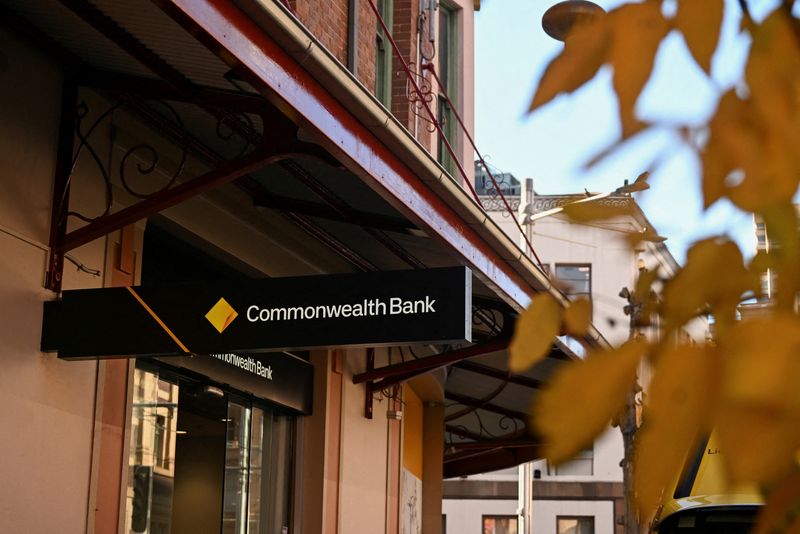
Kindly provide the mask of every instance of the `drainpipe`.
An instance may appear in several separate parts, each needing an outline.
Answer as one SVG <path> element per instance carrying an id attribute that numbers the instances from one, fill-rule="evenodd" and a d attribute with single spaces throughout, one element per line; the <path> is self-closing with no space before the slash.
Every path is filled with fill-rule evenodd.
<path id="1" fill-rule="evenodd" d="M 533 178 L 525 178 L 525 201 L 524 206 L 520 202 L 520 208 L 524 212 L 518 216 L 525 216 L 524 222 L 525 222 L 524 228 L 527 237 L 527 241 L 523 240 L 525 243 L 525 248 L 527 256 L 532 256 L 532 252 L 528 243 L 532 243 L 532 233 L 533 221 L 529 218 L 533 213 L 535 195 L 533 182 Z"/>

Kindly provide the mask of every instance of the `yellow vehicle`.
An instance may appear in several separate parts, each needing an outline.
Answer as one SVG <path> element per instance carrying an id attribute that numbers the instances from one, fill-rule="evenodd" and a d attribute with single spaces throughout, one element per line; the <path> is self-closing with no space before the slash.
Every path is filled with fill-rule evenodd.
<path id="1" fill-rule="evenodd" d="M 763 501 L 755 488 L 743 487 L 731 487 L 725 482 L 722 461 L 722 453 L 716 439 L 713 435 L 693 457 L 688 458 L 683 470 L 678 478 L 673 493 L 665 492 L 662 504 L 650 529 L 651 534 L 746 534 L 752 529 Z"/>

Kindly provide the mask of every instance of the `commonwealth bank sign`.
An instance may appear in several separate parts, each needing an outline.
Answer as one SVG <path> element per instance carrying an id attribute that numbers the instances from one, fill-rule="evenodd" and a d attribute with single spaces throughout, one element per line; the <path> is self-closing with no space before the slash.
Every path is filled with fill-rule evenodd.
<path id="1" fill-rule="evenodd" d="M 62 300 L 46 303 L 42 343 L 43 350 L 57 351 L 60 358 L 73 359 L 144 356 L 183 356 L 191 354 L 220 355 L 328 347 L 373 346 L 421 343 L 449 343 L 471 341 L 471 272 L 465 267 L 265 279 L 239 282 L 164 287 L 148 286 L 64 291 Z M 241 360 L 256 369 L 260 363 Z M 265 378 L 269 372 L 265 369 L 258 373 Z"/>

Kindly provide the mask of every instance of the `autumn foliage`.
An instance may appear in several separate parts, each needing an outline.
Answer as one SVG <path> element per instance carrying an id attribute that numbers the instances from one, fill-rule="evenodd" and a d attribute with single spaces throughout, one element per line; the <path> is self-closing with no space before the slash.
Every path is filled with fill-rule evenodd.
<path id="1" fill-rule="evenodd" d="M 619 416 L 643 360 L 654 369 L 654 377 L 646 392 L 643 422 L 636 436 L 634 465 L 637 505 L 645 525 L 699 440 L 713 430 L 719 437 L 730 483 L 750 483 L 764 492 L 767 503 L 758 528 L 760 532 L 800 531 L 798 455 L 800 448 L 800 319 L 796 305 L 800 284 L 800 243 L 797 215 L 793 202 L 800 178 L 800 23 L 792 14 L 793 1 L 785 1 L 760 20 L 753 20 L 745 0 L 737 5 L 742 20 L 739 30 L 752 40 L 742 81 L 721 93 L 716 111 L 706 126 L 677 127 L 702 164 L 702 189 L 706 208 L 723 198 L 764 219 L 771 239 L 781 245 L 746 261 L 736 244 L 723 236 L 698 242 L 690 250 L 684 267 L 672 280 L 660 281 L 652 274 L 640 280 L 634 293 L 644 304 L 644 320 L 659 314 L 663 333 L 650 339 L 634 339 L 615 349 L 591 352 L 584 360 L 567 366 L 539 396 L 532 417 L 537 430 L 546 438 L 546 454 L 553 462 L 565 461 L 580 451 Z M 575 26 L 567 36 L 563 51 L 549 64 L 533 98 L 531 111 L 545 105 L 562 93 L 571 93 L 593 78 L 604 64 L 613 68 L 613 87 L 618 99 L 622 138 L 619 144 L 651 127 L 636 116 L 635 103 L 650 77 L 658 47 L 667 35 L 678 31 L 697 64 L 709 75 L 726 5 L 723 0 L 677 0 L 677 9 L 668 16 L 661 0 L 647 0 L 641 3 L 628 4 Z M 511 351 L 511 369 L 525 369 L 546 355 L 549 346 L 542 341 L 564 332 L 581 337 L 589 321 L 588 307 L 579 302 L 564 310 L 549 296 L 539 295 L 520 318 Z M 765 314 L 747 321 L 739 317 L 739 305 L 759 292 L 759 277 L 768 269 L 776 275 L 778 292 Z M 711 317 L 715 327 L 715 341 L 702 346 L 676 344 L 676 333 L 701 314 Z"/>

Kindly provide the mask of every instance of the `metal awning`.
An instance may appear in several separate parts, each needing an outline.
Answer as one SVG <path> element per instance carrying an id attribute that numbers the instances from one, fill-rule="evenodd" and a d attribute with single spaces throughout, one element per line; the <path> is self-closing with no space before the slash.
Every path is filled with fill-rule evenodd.
<path id="1" fill-rule="evenodd" d="M 264 32 L 280 17 L 288 17 L 276 3 L 242 2 L 247 14 L 228 1 L 60 0 L 4 0 L 0 15 L 10 28 L 62 63 L 75 86 L 63 96 L 69 112 L 62 119 L 62 131 L 71 132 L 77 122 L 86 136 L 113 113 L 125 114 L 134 131 L 137 123 L 155 131 L 160 142 L 148 147 L 120 138 L 117 159 L 146 170 L 150 164 L 163 165 L 165 174 L 176 177 L 166 187 L 145 192 L 106 168 L 108 190 L 121 191 L 124 209 L 100 213 L 83 217 L 86 224 L 67 219 L 69 187 L 69 165 L 62 165 L 62 181 L 56 184 L 55 218 L 65 223 L 53 231 L 51 272 L 57 272 L 64 253 L 123 226 L 215 189 L 225 189 L 255 205 L 276 228 L 304 238 L 325 253 L 328 267 L 335 272 L 468 265 L 476 274 L 475 294 L 485 302 L 476 308 L 476 320 L 486 332 L 474 347 L 448 347 L 438 355 L 420 358 L 414 369 L 383 369 L 362 380 L 378 388 L 388 380 L 401 382 L 421 373 L 446 367 L 445 395 L 447 404 L 445 473 L 450 476 L 511 466 L 536 457 L 540 443 L 528 434 L 524 415 L 538 390 L 557 366 L 574 356 L 557 341 L 549 359 L 523 375 L 508 374 L 505 350 L 514 314 L 523 308 L 535 291 L 550 291 L 562 298 L 532 263 L 411 137 L 397 130 L 400 126 L 366 92 L 358 99 L 358 84 L 343 71 L 337 73 L 325 51 L 297 48 L 304 31 L 297 21 L 283 20 L 280 32 Z M 78 145 L 59 148 L 70 157 L 75 148 L 83 149 L 84 164 L 100 164 L 91 154 L 91 141 L 81 139 Z M 101 95 L 102 107 L 89 107 L 78 98 L 79 88 Z M 488 314 L 503 316 L 503 326 L 496 332 Z M 603 342 L 594 329 L 589 344 Z M 50 287 L 57 290 L 61 281 L 51 277 Z M 170 146 L 170 154 L 155 154 L 163 146 Z M 302 56 L 313 57 L 301 66 L 297 58 Z"/>

